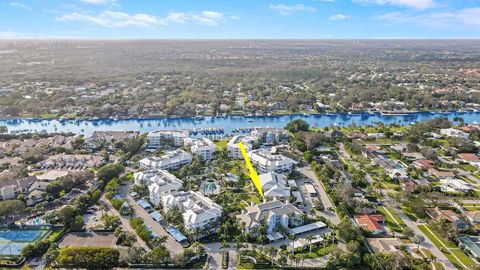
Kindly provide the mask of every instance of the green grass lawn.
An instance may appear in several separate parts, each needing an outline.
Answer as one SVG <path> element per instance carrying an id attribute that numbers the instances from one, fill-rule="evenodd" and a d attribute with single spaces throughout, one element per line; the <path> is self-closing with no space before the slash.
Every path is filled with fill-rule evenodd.
<path id="1" fill-rule="evenodd" d="M 312 250 L 311 254 L 309 251 L 309 247 L 307 245 L 304 250 L 300 251 L 296 251 L 295 254 L 303 254 L 307 255 L 307 258 L 317 258 L 322 257 L 326 255 L 331 253 L 334 248 L 334 245 L 330 244 L 327 244 L 326 249 L 324 249 L 323 244 L 312 245 Z"/>
<path id="2" fill-rule="evenodd" d="M 446 240 L 441 236 L 426 225 L 419 225 L 420 230 L 425 233 L 425 234 L 438 248 L 446 246 L 448 248 L 456 248 L 456 245 Z M 434 237 L 435 235 L 436 237 L 436 238 Z M 436 239 L 438 238 L 439 240 Z M 444 245 L 441 244 L 443 243 Z"/>
<path id="3" fill-rule="evenodd" d="M 400 185 L 395 183 L 387 182 L 383 181 L 385 182 L 382 182 L 382 185 L 386 187 L 388 189 L 398 190 L 402 187 Z"/>
<path id="4" fill-rule="evenodd" d="M 247 201 L 245 202 L 250 203 L 252 202 L 256 204 L 257 204 L 261 203 L 260 196 L 252 193 L 243 193 L 245 194 L 241 194 L 241 199 Z"/>
<path id="5" fill-rule="evenodd" d="M 382 207 L 378 206 L 377 209 L 378 210 L 385 216 L 385 222 L 387 226 L 388 227 L 392 230 L 396 231 L 397 232 L 402 232 L 403 229 L 402 226 L 406 226 L 403 222 L 393 210 L 392 208 L 388 209 L 389 213 Z M 390 213 L 391 215 L 388 214 Z"/>
<path id="6" fill-rule="evenodd" d="M 480 210 L 480 206 L 464 206 L 466 205 L 462 206 L 468 211 L 478 211 Z"/>
<path id="7" fill-rule="evenodd" d="M 227 146 L 228 141 L 226 140 L 220 140 L 215 142 L 216 146 L 222 149 L 225 149 Z"/>
<path id="8" fill-rule="evenodd" d="M 453 249 L 449 251 L 455 254 L 464 264 L 470 267 L 471 266 L 475 265 L 475 262 L 469 257 L 459 249 Z"/>
<path id="9" fill-rule="evenodd" d="M 454 243 L 448 241 L 435 232 L 430 228 L 430 231 L 428 230 L 426 225 L 418 225 L 419 229 L 432 241 L 434 245 L 442 251 L 446 256 L 456 267 L 460 269 L 464 269 L 461 263 L 465 265 L 469 267 L 475 265 L 475 262 L 464 253 L 456 247 Z M 445 246 L 450 249 L 445 249 Z M 456 257 L 452 256 L 453 253 Z M 457 261 L 459 260 L 462 261 L 461 262 Z"/>
<path id="10" fill-rule="evenodd" d="M 417 221 L 418 217 L 415 214 L 411 213 L 409 209 L 405 206 L 400 206 L 401 209 L 404 214 L 409 218 L 414 221 Z"/>
<path id="11" fill-rule="evenodd" d="M 476 167 L 475 167 L 470 164 L 460 164 L 460 167 L 465 170 L 472 172 L 473 172 L 477 171 Z"/>

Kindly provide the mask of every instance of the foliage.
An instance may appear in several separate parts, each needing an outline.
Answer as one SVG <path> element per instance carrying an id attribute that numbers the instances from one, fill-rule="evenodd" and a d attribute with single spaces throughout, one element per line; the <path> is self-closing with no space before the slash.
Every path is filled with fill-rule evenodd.
<path id="1" fill-rule="evenodd" d="M 69 268 L 74 267 L 80 268 L 95 269 L 109 269 L 113 268 L 117 266 L 119 262 L 120 255 L 119 251 L 113 248 L 101 247 L 71 247 L 69 248 L 64 248 L 60 249 L 57 261 L 60 266 Z"/>
<path id="2" fill-rule="evenodd" d="M 119 177 L 119 176 L 124 170 L 124 166 L 118 163 L 116 164 L 108 164 L 103 166 L 98 169 L 96 173 L 98 180 L 103 182 L 106 183 L 114 178 Z"/>
<path id="3" fill-rule="evenodd" d="M 297 119 L 290 121 L 284 128 L 290 132 L 295 133 L 301 131 L 308 131 L 310 127 L 308 123 L 301 119 Z"/>
<path id="4" fill-rule="evenodd" d="M 18 200 L 8 200 L 4 201 L 0 201 L 0 216 L 9 216 L 15 219 L 15 216 L 18 215 L 22 214 L 25 210 L 25 205 L 22 201 Z"/>

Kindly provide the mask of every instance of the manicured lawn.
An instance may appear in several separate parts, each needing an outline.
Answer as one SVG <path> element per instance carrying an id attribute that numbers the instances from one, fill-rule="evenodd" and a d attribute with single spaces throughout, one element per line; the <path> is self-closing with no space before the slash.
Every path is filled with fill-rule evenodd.
<path id="1" fill-rule="evenodd" d="M 401 188 L 399 184 L 387 182 L 382 182 L 382 183 L 386 188 L 390 189 L 397 190 Z"/>
<path id="2" fill-rule="evenodd" d="M 322 257 L 326 255 L 331 253 L 334 248 L 334 245 L 330 244 L 327 244 L 326 249 L 325 248 L 324 250 L 323 244 L 312 245 L 312 250 L 311 254 L 309 251 L 309 247 L 307 245 L 304 250 L 300 251 L 296 251 L 295 254 L 304 254 L 308 256 L 308 258 L 317 258 Z"/>
<path id="3" fill-rule="evenodd" d="M 225 149 L 227 145 L 228 141 L 227 143 L 227 140 L 218 140 L 220 141 L 216 141 L 215 143 L 217 146 L 218 147 L 222 149 Z"/>
<path id="4" fill-rule="evenodd" d="M 458 249 L 453 249 L 449 251 L 455 254 L 457 258 L 458 258 L 462 261 L 461 262 L 468 266 L 472 266 L 476 264 L 475 263 L 473 260 L 460 250 Z"/>
<path id="5" fill-rule="evenodd" d="M 444 246 L 445 246 L 448 248 L 456 248 L 455 244 L 452 243 L 446 240 L 441 236 L 430 228 L 429 228 L 425 225 L 419 225 L 420 230 L 422 230 L 427 237 L 439 248 L 441 248 L 445 249 Z M 436 238 L 434 237 L 435 235 L 436 237 Z M 442 244 L 443 242 L 443 246 Z"/>
<path id="6" fill-rule="evenodd" d="M 468 211 L 476 211 L 480 210 L 480 206 L 462 206 Z"/>
<path id="7" fill-rule="evenodd" d="M 438 233 L 434 232 L 430 227 L 430 231 L 426 225 L 418 225 L 419 229 L 432 241 L 434 245 L 442 251 L 446 256 L 456 267 L 460 269 L 465 269 L 462 267 L 462 263 L 467 266 L 472 266 L 476 263 L 466 255 L 452 243 L 448 241 L 441 237 Z M 448 250 L 444 248 L 447 246 Z M 454 254 L 455 256 L 451 255 Z"/>
<path id="8" fill-rule="evenodd" d="M 403 206 L 401 206 L 402 211 L 404 212 L 406 216 L 410 218 L 411 220 L 416 221 L 417 221 L 418 218 L 412 213 L 411 213 L 407 207 Z"/>
<path id="9" fill-rule="evenodd" d="M 470 164 L 461 164 L 460 167 L 465 170 L 472 172 L 473 172 L 477 171 L 476 167 L 475 167 Z"/>
<path id="10" fill-rule="evenodd" d="M 437 270 L 444 270 L 445 269 L 442 264 L 438 262 L 434 262 L 435 268 Z"/>
<path id="11" fill-rule="evenodd" d="M 388 227 L 392 230 L 396 231 L 397 232 L 401 232 L 402 230 L 402 226 L 404 226 L 405 225 L 396 214 L 393 210 L 394 209 L 388 209 L 389 212 L 385 211 L 386 210 L 382 207 L 377 207 L 377 208 L 385 217 L 385 222 Z M 390 213 L 391 215 L 388 214 Z M 398 225 L 397 223 L 398 221 Z"/>
<path id="12" fill-rule="evenodd" d="M 249 193 L 245 193 L 241 195 L 241 198 L 247 202 L 248 203 L 255 202 L 253 203 L 257 204 L 261 203 L 260 196 L 255 194 Z"/>

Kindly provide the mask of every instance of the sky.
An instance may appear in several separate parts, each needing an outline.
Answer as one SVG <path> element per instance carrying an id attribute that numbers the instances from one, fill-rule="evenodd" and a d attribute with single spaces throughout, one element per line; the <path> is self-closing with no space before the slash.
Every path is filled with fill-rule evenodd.
<path id="1" fill-rule="evenodd" d="M 237 0 L 40 0 L 0 0 L 0 39 L 411 39 L 473 39 L 480 38 L 480 0 Z"/>

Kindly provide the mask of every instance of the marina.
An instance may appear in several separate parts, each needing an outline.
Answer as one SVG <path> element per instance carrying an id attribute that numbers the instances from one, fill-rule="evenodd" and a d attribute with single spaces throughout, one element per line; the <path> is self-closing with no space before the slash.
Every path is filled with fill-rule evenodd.
<path id="1" fill-rule="evenodd" d="M 64 132 L 89 136 L 95 131 L 120 130 L 131 130 L 143 133 L 161 129 L 170 130 L 176 130 L 180 129 L 188 131 L 193 136 L 200 136 L 219 137 L 250 132 L 254 127 L 283 127 L 293 119 L 303 119 L 314 128 L 333 127 L 344 127 L 350 125 L 376 125 L 380 123 L 386 124 L 411 125 L 421 121 L 438 117 L 446 117 L 452 120 L 456 117 L 462 117 L 466 123 L 476 123 L 480 121 L 480 112 L 417 112 L 419 113 L 399 114 L 361 113 L 350 114 L 346 113 L 302 114 L 295 114 L 276 116 L 206 116 L 201 119 L 189 117 L 178 117 L 132 118 L 127 119 L 107 118 L 75 119 L 51 119 L 17 118 L 0 120 L 0 126 L 6 126 L 10 134 L 23 133 L 60 133 Z"/>

